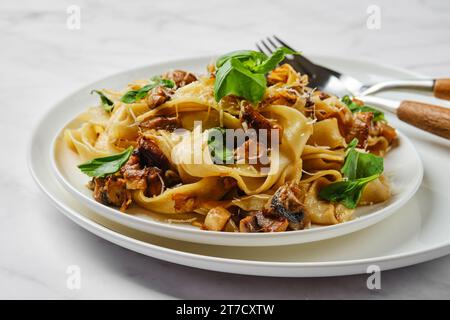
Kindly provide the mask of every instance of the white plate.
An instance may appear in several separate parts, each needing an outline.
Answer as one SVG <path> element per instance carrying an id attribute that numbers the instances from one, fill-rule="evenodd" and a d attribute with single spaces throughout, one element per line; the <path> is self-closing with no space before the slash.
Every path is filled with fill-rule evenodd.
<path id="1" fill-rule="evenodd" d="M 107 240 L 134 251 L 160 259 L 189 266 L 218 271 L 244 274 L 293 277 L 330 276 L 365 273 L 368 265 L 376 264 L 383 270 L 405 266 L 433 259 L 450 253 L 450 198 L 449 194 L 450 168 L 450 143 L 415 129 L 394 119 L 390 119 L 393 124 L 411 137 L 424 164 L 425 171 L 423 183 L 414 197 L 394 215 L 375 225 L 349 235 L 313 243 L 265 248 L 252 248 L 203 245 L 162 238 L 141 233 L 115 225 L 83 206 L 60 186 L 55 180 L 50 163 L 50 144 L 58 129 L 53 124 L 64 115 L 53 108 L 42 119 L 34 132 L 29 150 L 28 163 L 33 176 L 38 185 L 51 200 L 53 204 L 67 216 L 81 226 Z M 375 64 L 322 57 L 320 60 L 331 66 L 340 65 L 341 69 L 361 78 L 378 80 L 393 78 L 408 78 L 415 77 L 413 73 Z M 419 98 L 420 96 L 395 92 L 384 95 L 388 97 Z M 72 118 L 74 113 L 66 116 Z"/>
<path id="2" fill-rule="evenodd" d="M 237 246 L 269 246 L 304 243 L 332 238 L 360 230 L 376 223 L 387 217 L 409 200 L 417 190 L 422 179 L 423 170 L 419 157 L 412 144 L 403 134 L 399 135 L 399 146 L 392 150 L 385 159 L 385 174 L 390 178 L 394 197 L 383 203 L 359 208 L 355 211 L 355 219 L 349 222 L 330 226 L 318 226 L 311 229 L 278 233 L 232 233 L 205 231 L 187 224 L 170 224 L 163 221 L 167 216 L 152 213 L 137 206 L 128 210 L 126 215 L 116 209 L 106 206 L 95 201 L 92 196 L 92 192 L 85 186 L 90 179 L 80 172 L 76 166 L 80 163 L 77 155 L 66 146 L 62 137 L 63 133 L 61 130 L 54 142 L 54 151 L 51 158 L 53 167 L 58 179 L 66 189 L 78 199 L 96 212 L 108 219 L 128 227 L 160 236 L 181 240 L 207 244 Z M 176 68 L 197 72 L 201 72 L 212 58 L 208 57 L 174 62 L 140 68 L 109 77 L 89 85 L 89 89 L 83 89 L 79 90 L 54 107 L 54 112 L 60 115 L 52 124 L 53 127 L 62 129 L 74 114 L 82 112 L 89 106 L 97 103 L 97 98 L 89 95 L 90 90 L 97 88 L 120 88 L 134 79 L 147 78 L 152 75 L 158 74 L 165 70 Z M 70 123 L 66 126 L 72 128 L 79 126 L 78 122 Z"/>

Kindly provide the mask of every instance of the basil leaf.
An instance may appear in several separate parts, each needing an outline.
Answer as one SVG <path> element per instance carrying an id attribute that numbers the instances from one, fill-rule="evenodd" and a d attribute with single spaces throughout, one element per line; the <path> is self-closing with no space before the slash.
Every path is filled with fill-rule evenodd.
<path id="1" fill-rule="evenodd" d="M 344 164 L 341 169 L 341 173 L 343 174 L 345 179 L 346 178 L 352 180 L 357 178 L 356 175 L 358 163 L 359 153 L 354 150 L 353 146 L 348 152 L 346 157 L 345 160 Z"/>
<path id="2" fill-rule="evenodd" d="M 224 128 L 217 127 L 215 128 L 211 128 L 208 133 L 208 145 L 211 156 L 215 164 L 233 163 L 234 157 L 233 150 L 228 149 L 226 146 L 226 136 Z"/>
<path id="3" fill-rule="evenodd" d="M 346 150 L 353 149 L 357 146 L 358 142 L 359 142 L 357 138 L 353 138 L 351 142 L 347 145 Z"/>
<path id="4" fill-rule="evenodd" d="M 363 153 L 352 150 L 347 156 L 344 165 L 341 170 L 345 178 L 349 180 L 353 180 L 370 176 L 375 175 L 381 175 L 384 169 L 383 157 L 379 157 L 369 153 Z"/>
<path id="5" fill-rule="evenodd" d="M 235 95 L 243 98 L 253 103 L 261 101 L 264 95 L 267 84 L 265 74 L 275 68 L 279 62 L 283 60 L 286 54 L 297 54 L 297 52 L 284 48 L 279 48 L 269 57 L 260 52 L 248 50 L 231 52 L 218 58 L 216 62 L 217 71 L 216 72 L 216 79 L 214 89 L 215 100 L 218 102 L 225 96 L 230 95 Z"/>
<path id="6" fill-rule="evenodd" d="M 361 196 L 363 188 L 371 181 L 379 177 L 382 173 L 384 169 L 384 162 L 382 157 L 379 157 L 369 153 L 365 153 L 354 150 L 359 141 L 355 138 L 350 143 L 347 148 L 347 153 L 344 164 L 341 170 L 345 180 L 330 184 L 322 189 L 319 193 L 319 196 L 325 200 L 343 203 L 347 208 L 355 208 L 357 205 Z"/>
<path id="7" fill-rule="evenodd" d="M 82 172 L 91 177 L 104 177 L 108 175 L 116 173 L 128 160 L 133 150 L 133 147 L 129 147 L 129 148 L 120 153 L 113 155 L 94 159 L 82 164 L 78 165 L 78 167 Z"/>
<path id="8" fill-rule="evenodd" d="M 175 82 L 169 79 L 165 79 L 160 77 L 161 76 L 153 76 L 150 80 L 150 84 L 148 85 L 155 85 L 156 83 L 156 86 L 160 85 L 168 88 L 172 88 L 175 87 Z"/>
<path id="9" fill-rule="evenodd" d="M 356 173 L 359 153 L 355 151 L 355 149 L 359 142 L 357 138 L 353 138 L 346 148 L 347 153 L 345 159 L 344 165 L 341 169 L 341 171 L 346 179 L 355 179 L 356 177 Z"/>
<path id="10" fill-rule="evenodd" d="M 254 65 L 261 64 L 263 61 L 267 59 L 267 56 L 263 53 L 257 51 L 249 50 L 242 50 L 238 51 L 234 51 L 221 56 L 216 60 L 216 67 L 219 68 L 228 60 L 232 58 L 237 59 L 241 61 L 252 61 L 253 66 Z"/>
<path id="11" fill-rule="evenodd" d="M 378 178 L 380 176 L 378 174 L 371 176 L 354 180 L 341 181 L 330 184 L 322 189 L 319 193 L 319 197 L 326 200 L 333 202 L 340 202 L 348 208 L 352 209 L 356 208 L 362 193 L 363 188 L 370 182 Z"/>
<path id="12" fill-rule="evenodd" d="M 158 86 L 163 86 L 168 88 L 172 88 L 176 85 L 175 84 L 172 80 L 168 79 L 163 79 L 159 76 L 151 77 L 150 84 L 144 86 L 138 90 L 133 90 L 129 91 L 126 93 L 121 97 L 121 101 L 128 104 L 130 103 L 134 103 L 140 100 L 145 98 L 148 94 L 148 92 Z"/>
<path id="13" fill-rule="evenodd" d="M 384 163 L 383 158 L 369 153 L 365 153 L 354 150 L 358 142 L 358 141 L 355 137 L 351 142 L 347 148 L 347 153 L 344 164 L 341 171 L 346 179 L 351 180 L 368 177 L 374 175 L 381 175 L 384 169 Z"/>
<path id="14" fill-rule="evenodd" d="M 122 96 L 120 100 L 123 102 L 128 104 L 136 102 L 136 95 L 138 94 L 138 90 L 131 90 L 133 91 L 129 91 Z"/>
<path id="15" fill-rule="evenodd" d="M 376 109 L 372 107 L 366 105 L 362 106 L 352 101 L 350 97 L 346 95 L 340 100 L 344 103 L 345 103 L 352 113 L 359 112 L 372 112 L 374 116 L 373 118 L 373 122 L 375 122 L 385 120 L 385 117 L 383 112 Z"/>
<path id="16" fill-rule="evenodd" d="M 110 112 L 111 112 L 113 108 L 114 102 L 104 95 L 103 92 L 102 92 L 98 90 L 92 90 L 91 93 L 96 93 L 99 95 L 102 105 L 103 106 L 105 111 Z"/>
<path id="17" fill-rule="evenodd" d="M 221 68 L 216 71 L 216 79 L 214 88 L 216 101 L 220 101 L 225 96 L 232 94 L 243 98 L 254 103 L 260 101 L 265 93 L 266 85 L 266 79 L 264 74 L 254 74 L 245 67 L 239 60 L 232 58 L 224 63 Z"/>
<path id="18" fill-rule="evenodd" d="M 357 179 L 365 177 L 376 175 L 380 176 L 383 172 L 384 168 L 384 163 L 383 158 L 369 153 L 364 153 L 358 152 L 356 171 L 354 175 Z"/>
<path id="19" fill-rule="evenodd" d="M 160 85 L 165 86 L 163 87 L 171 88 L 175 87 L 175 82 L 169 79 L 161 79 L 160 81 Z"/>
<path id="20" fill-rule="evenodd" d="M 275 51 L 269 59 L 265 60 L 265 61 L 254 68 L 253 71 L 257 73 L 267 73 L 276 68 L 276 67 L 284 58 L 286 54 L 300 54 L 300 53 L 290 49 L 284 47 L 280 47 Z"/>
<path id="21" fill-rule="evenodd" d="M 153 84 L 149 84 L 142 87 L 141 89 L 137 90 L 135 97 L 135 101 L 138 101 L 146 97 L 149 91 L 156 87 L 157 86 Z"/>

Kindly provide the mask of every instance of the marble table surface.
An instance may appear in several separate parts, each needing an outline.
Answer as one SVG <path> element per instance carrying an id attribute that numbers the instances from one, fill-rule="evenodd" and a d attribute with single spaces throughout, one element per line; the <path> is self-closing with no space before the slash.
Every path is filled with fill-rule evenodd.
<path id="1" fill-rule="evenodd" d="M 31 132 L 36 122 L 51 105 L 82 85 L 116 72 L 171 58 L 219 53 L 253 46 L 254 41 L 266 35 L 277 34 L 287 39 L 302 51 L 369 59 L 401 67 L 435 77 L 450 76 L 450 1 L 405 0 L 351 1 L 245 1 L 239 0 L 215 1 L 126 1 L 108 1 L 52 0 L 30 1 L 17 0 L 0 2 L 0 111 L 0 132 L 3 150 L 0 163 L 0 298 L 87 299 L 121 298 L 152 299 L 169 298 L 292 299 L 334 298 L 450 298 L 450 256 L 414 266 L 382 273 L 382 290 L 371 291 L 366 288 L 367 275 L 326 278 L 296 279 L 280 279 L 234 275 L 198 270 L 153 259 L 127 250 L 107 242 L 80 228 L 56 210 L 34 184 L 26 167 L 26 151 Z M 82 286 L 80 290 L 69 290 L 66 284 L 68 265 L 79 265 L 82 269 Z M 376 2 L 380 13 L 379 28 L 368 28 L 368 7 Z M 69 29 L 68 20 L 73 5 L 80 9 L 80 29 Z"/>

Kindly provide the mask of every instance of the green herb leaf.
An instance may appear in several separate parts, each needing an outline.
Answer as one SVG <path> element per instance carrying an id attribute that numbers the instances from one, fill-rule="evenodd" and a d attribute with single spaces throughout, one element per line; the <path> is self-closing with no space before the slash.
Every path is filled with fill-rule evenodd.
<path id="1" fill-rule="evenodd" d="M 216 101 L 220 101 L 225 96 L 232 94 L 243 98 L 254 103 L 260 101 L 264 94 L 266 87 L 266 80 L 264 74 L 255 74 L 250 71 L 238 60 L 233 58 L 233 59 L 228 60 L 217 70 L 215 84 L 214 88 Z"/>
<path id="2" fill-rule="evenodd" d="M 151 77 L 150 84 L 144 86 L 138 90 L 131 90 L 127 92 L 121 97 L 121 101 L 128 104 L 130 103 L 134 103 L 140 100 L 145 98 L 148 94 L 148 92 L 158 86 L 163 86 L 168 88 L 172 88 L 176 85 L 175 84 L 172 80 L 167 79 L 163 79 L 159 76 Z"/>
<path id="3" fill-rule="evenodd" d="M 349 180 L 353 180 L 363 178 L 374 175 L 381 175 L 384 169 L 384 163 L 383 158 L 369 153 L 365 153 L 354 150 L 358 142 L 358 141 L 355 137 L 352 141 L 347 148 L 347 153 L 344 164 L 341 170 L 345 178 Z"/>
<path id="4" fill-rule="evenodd" d="M 347 148 L 347 153 L 344 164 L 341 169 L 342 174 L 343 173 L 344 177 L 351 180 L 356 179 L 356 174 L 358 162 L 359 152 L 355 152 L 355 148 L 358 142 L 359 141 L 355 138 L 349 145 Z M 352 142 L 356 140 L 356 144 Z"/>
<path id="5" fill-rule="evenodd" d="M 355 138 L 350 143 L 347 148 L 347 153 L 344 164 L 341 170 L 345 180 L 330 184 L 322 189 L 319 193 L 319 196 L 324 199 L 330 201 L 342 202 L 347 208 L 355 208 L 360 198 L 363 188 L 371 181 L 376 179 L 382 174 L 384 167 L 383 158 L 369 153 L 365 153 L 354 150 L 359 141 Z"/>
<path id="6" fill-rule="evenodd" d="M 352 175 L 358 179 L 371 176 L 376 175 L 380 176 L 383 172 L 384 168 L 384 162 L 382 157 L 377 156 L 370 153 L 354 152 L 358 154 L 356 169 Z"/>
<path id="7" fill-rule="evenodd" d="M 285 55 L 290 54 L 300 54 L 300 53 L 284 47 L 279 47 L 272 55 L 272 56 L 260 64 L 255 67 L 254 67 L 253 71 L 257 73 L 267 73 L 276 68 L 277 65 L 284 59 Z"/>
<path id="8" fill-rule="evenodd" d="M 96 93 L 99 95 L 102 105 L 103 106 L 105 111 L 110 112 L 111 112 L 113 108 L 114 102 L 104 95 L 103 92 L 102 92 L 98 90 L 92 90 L 91 93 Z"/>
<path id="9" fill-rule="evenodd" d="M 168 88 L 174 88 L 175 86 L 175 82 L 169 79 L 160 79 L 159 81 L 160 85 L 161 85 Z"/>
<path id="10" fill-rule="evenodd" d="M 351 142 L 347 145 L 346 150 L 353 149 L 357 146 L 358 142 L 359 142 L 357 138 L 353 138 Z"/>
<path id="11" fill-rule="evenodd" d="M 208 134 L 208 147 L 214 163 L 218 164 L 233 163 L 234 157 L 233 150 L 228 149 L 226 146 L 226 136 L 225 129 L 220 127 L 210 128 Z"/>
<path id="12" fill-rule="evenodd" d="M 82 172 L 91 177 L 104 177 L 108 175 L 116 173 L 128 160 L 133 150 L 133 147 L 129 147 L 129 148 L 120 153 L 113 155 L 94 159 L 82 164 L 78 165 L 78 167 Z"/>
<path id="13" fill-rule="evenodd" d="M 231 52 L 222 56 L 217 59 L 216 64 L 217 69 L 216 74 L 216 79 L 214 89 L 215 99 L 218 103 L 224 96 L 231 95 L 236 95 L 254 103 L 261 101 L 264 95 L 267 84 L 265 74 L 269 72 L 275 68 L 279 62 L 283 60 L 286 54 L 299 54 L 286 48 L 279 48 L 269 57 L 260 52 L 248 50 Z"/>
<path id="14" fill-rule="evenodd" d="M 267 59 L 267 56 L 263 53 L 257 51 L 249 50 L 242 50 L 238 51 L 234 51 L 221 56 L 216 61 L 216 67 L 219 68 L 227 61 L 232 58 L 238 60 L 242 62 L 248 61 L 248 66 L 252 65 L 255 66 L 260 64 Z"/>
<path id="15" fill-rule="evenodd" d="M 385 117 L 383 112 L 376 109 L 372 107 L 366 105 L 362 106 L 352 101 L 350 97 L 346 95 L 341 100 L 342 102 L 346 104 L 352 113 L 359 112 L 372 112 L 374 116 L 373 119 L 374 122 L 385 120 Z"/>
<path id="16" fill-rule="evenodd" d="M 139 91 L 137 90 L 132 90 L 127 92 L 119 99 L 123 102 L 128 104 L 136 102 L 136 95 L 137 95 Z"/>
<path id="17" fill-rule="evenodd" d="M 375 175 L 350 181 L 341 181 L 333 183 L 321 189 L 319 196 L 323 199 L 334 202 L 340 202 L 348 208 L 354 209 L 357 205 L 361 196 L 363 188 L 371 181 L 377 179 L 380 175 Z"/>

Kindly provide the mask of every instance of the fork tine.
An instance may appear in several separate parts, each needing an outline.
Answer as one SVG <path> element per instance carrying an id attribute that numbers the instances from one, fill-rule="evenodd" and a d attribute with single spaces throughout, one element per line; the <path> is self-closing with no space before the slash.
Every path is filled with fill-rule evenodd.
<path id="1" fill-rule="evenodd" d="M 285 47 L 291 50 L 296 51 L 296 50 L 280 39 L 275 35 L 273 35 L 273 37 L 280 45 Z"/>
<path id="2" fill-rule="evenodd" d="M 256 45 L 257 49 L 261 52 L 267 55 L 267 51 L 266 53 L 265 51 L 258 43 L 257 41 Z"/>
<path id="3" fill-rule="evenodd" d="M 273 47 L 275 51 L 279 46 L 280 48 L 280 46 L 274 43 L 270 38 L 271 37 L 267 37 L 267 40 Z"/>
<path id="4" fill-rule="evenodd" d="M 269 53 L 269 55 L 273 53 L 274 50 L 270 48 L 264 40 L 262 40 L 260 41 L 262 45 L 266 48 Z"/>
<path id="5" fill-rule="evenodd" d="M 309 68 L 313 68 L 316 66 L 313 62 L 306 58 L 302 55 L 297 55 L 296 58 L 304 67 Z M 278 43 L 287 48 L 292 50 L 297 51 L 291 47 L 286 43 L 275 35 L 273 35 L 273 37 Z"/>

